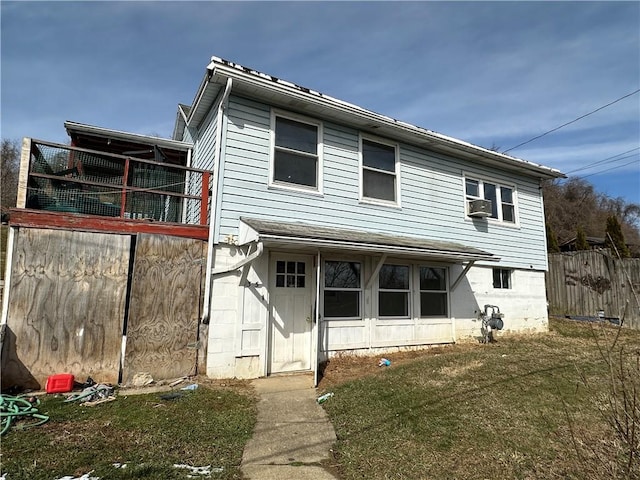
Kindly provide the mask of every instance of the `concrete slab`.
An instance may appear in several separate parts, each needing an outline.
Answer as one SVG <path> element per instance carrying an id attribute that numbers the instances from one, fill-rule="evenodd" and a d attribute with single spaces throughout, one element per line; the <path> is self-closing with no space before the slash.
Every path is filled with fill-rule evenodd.
<path id="1" fill-rule="evenodd" d="M 304 480 L 309 479 L 328 480 L 336 478 L 321 467 L 321 463 L 330 458 L 329 450 L 336 441 L 335 432 L 323 408 L 316 402 L 317 392 L 313 385 L 313 377 L 309 375 L 288 375 L 258 379 L 252 382 L 259 396 L 257 422 L 253 437 L 245 447 L 241 468 L 246 478 L 254 480 L 292 478 Z"/>

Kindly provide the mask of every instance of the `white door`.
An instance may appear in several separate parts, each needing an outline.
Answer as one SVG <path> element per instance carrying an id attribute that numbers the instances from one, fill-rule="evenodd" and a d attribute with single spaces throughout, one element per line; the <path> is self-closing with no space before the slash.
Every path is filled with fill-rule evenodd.
<path id="1" fill-rule="evenodd" d="M 271 261 L 270 297 L 271 301 L 270 330 L 270 366 L 269 373 L 275 373 L 306 370 L 311 369 L 311 334 L 313 325 L 312 308 L 312 293 L 313 289 L 312 260 L 310 256 L 290 255 L 273 255 Z"/>

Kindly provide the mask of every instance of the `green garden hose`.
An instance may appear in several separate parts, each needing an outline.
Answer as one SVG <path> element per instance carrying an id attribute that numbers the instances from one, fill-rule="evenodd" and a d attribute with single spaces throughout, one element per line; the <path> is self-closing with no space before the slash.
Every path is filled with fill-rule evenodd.
<path id="1" fill-rule="evenodd" d="M 0 406 L 1 428 L 0 435 L 3 435 L 9 431 L 13 422 L 29 418 L 36 420 L 29 423 L 20 423 L 17 427 L 22 429 L 37 426 L 43 424 L 49 420 L 48 416 L 39 413 L 37 408 L 40 404 L 40 400 L 36 398 L 32 401 L 26 398 L 20 396 L 16 397 L 10 396 L 0 395 Z"/>

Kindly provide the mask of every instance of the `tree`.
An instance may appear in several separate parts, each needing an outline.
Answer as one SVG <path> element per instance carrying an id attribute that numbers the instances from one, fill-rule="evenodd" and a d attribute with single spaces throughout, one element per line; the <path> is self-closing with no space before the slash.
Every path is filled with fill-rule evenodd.
<path id="1" fill-rule="evenodd" d="M 626 244 L 625 241 L 621 225 L 616 215 L 610 215 L 607 219 L 606 226 L 605 247 L 610 248 L 614 254 L 618 254 L 622 258 L 626 258 L 630 256 L 630 253 Z"/>
<path id="2" fill-rule="evenodd" d="M 547 249 L 549 253 L 559 253 L 560 249 L 558 244 L 557 237 L 550 224 L 547 222 L 546 227 Z"/>
<path id="3" fill-rule="evenodd" d="M 590 248 L 588 243 L 587 240 L 585 232 L 582 226 L 578 226 L 578 228 L 576 234 L 575 249 L 579 251 L 584 250 L 589 250 Z"/>
<path id="4" fill-rule="evenodd" d="M 578 226 L 582 227 L 586 236 L 605 238 L 605 228 L 608 217 L 613 215 L 617 217 L 621 225 L 622 232 L 632 256 L 640 258 L 640 205 L 635 203 L 628 203 L 622 198 L 612 198 L 602 193 L 598 193 L 590 183 L 584 179 L 571 177 L 565 181 L 556 180 L 545 182 L 542 187 L 544 199 L 545 215 L 546 224 L 550 226 L 560 243 L 566 242 L 576 237 Z"/>
<path id="5" fill-rule="evenodd" d="M 0 164 L 0 206 L 3 216 L 8 209 L 16 206 L 20 160 L 20 143 L 16 140 L 3 139 L 1 143 Z"/>

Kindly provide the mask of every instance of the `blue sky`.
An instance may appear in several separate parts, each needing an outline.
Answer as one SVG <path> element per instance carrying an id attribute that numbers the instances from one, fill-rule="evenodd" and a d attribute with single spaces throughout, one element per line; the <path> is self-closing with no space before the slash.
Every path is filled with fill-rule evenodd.
<path id="1" fill-rule="evenodd" d="M 236 2 L 1 2 L 1 138 L 17 139 L 25 136 L 60 142 L 68 140 L 62 122 L 69 120 L 138 133 L 170 137 L 178 103 L 191 103 L 212 54 L 381 113 L 428 129 L 486 147 L 496 147 L 504 151 L 640 89 L 640 3 L 636 2 Z M 640 94 L 636 93 L 575 123 L 509 152 L 514 156 L 584 176 L 602 193 L 640 203 Z M 593 169 L 583 167 L 600 161 Z"/>

